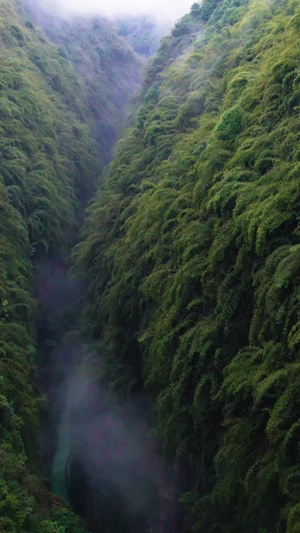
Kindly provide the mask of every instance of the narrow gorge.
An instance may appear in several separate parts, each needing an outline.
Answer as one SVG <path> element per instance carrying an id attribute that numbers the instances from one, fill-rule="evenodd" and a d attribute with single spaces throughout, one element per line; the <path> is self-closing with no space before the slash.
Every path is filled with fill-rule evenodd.
<path id="1" fill-rule="evenodd" d="M 62 6 L 31 0 L 0 0 L 0 518 L 0 531 L 15 533 L 300 533 L 300 397 L 299 393 L 300 269 L 299 212 L 300 142 L 300 0 L 205 0 L 193 4 L 188 12 L 169 29 L 167 21 L 121 11 L 114 19 L 95 14 L 71 16 Z"/>

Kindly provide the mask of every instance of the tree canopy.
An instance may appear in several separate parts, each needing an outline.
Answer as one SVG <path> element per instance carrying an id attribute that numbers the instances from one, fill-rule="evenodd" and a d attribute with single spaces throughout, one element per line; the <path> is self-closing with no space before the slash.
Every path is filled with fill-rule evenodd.
<path id="1" fill-rule="evenodd" d="M 299 79 L 299 33 L 300 7 L 298 1 L 206 0 L 177 23 L 170 36 L 164 39 L 146 74 L 136 124 L 120 142 L 107 179 L 89 210 L 81 242 L 75 253 L 78 272 L 86 279 L 89 287 L 82 319 L 84 332 L 101 341 L 101 358 L 105 357 L 107 372 L 114 392 L 124 397 L 144 390 L 154 399 L 153 422 L 165 456 L 181 466 L 186 475 L 181 498 L 186 510 L 185 531 L 269 533 L 277 532 L 296 533 L 300 529 L 299 486 L 299 311 Z"/>
<path id="2" fill-rule="evenodd" d="M 110 150 L 115 137 L 109 140 L 106 132 L 97 130 L 102 108 L 104 124 L 109 113 L 115 113 L 112 122 L 116 122 L 117 107 L 120 111 L 120 121 L 132 78 L 138 81 L 140 65 L 130 46 L 120 40 L 115 30 L 107 28 L 107 35 L 94 43 L 97 21 L 87 24 L 84 33 L 87 42 L 91 43 L 87 55 L 92 73 L 84 82 L 82 70 L 82 57 L 85 41 L 75 40 L 80 33 L 77 27 L 61 23 L 60 36 L 67 46 L 51 43 L 40 26 L 29 17 L 21 3 L 2 0 L 0 4 L 0 37 L 1 51 L 0 74 L 0 338 L 0 530 L 12 533 L 79 533 L 83 531 L 78 518 L 47 490 L 43 480 L 40 446 L 41 423 L 47 407 L 46 400 L 41 393 L 38 373 L 41 356 L 38 352 L 36 329 L 40 316 L 33 289 L 37 265 L 45 258 L 64 258 L 74 244 L 86 205 L 96 187 L 102 166 L 100 155 Z M 119 86 L 108 92 L 107 83 L 112 75 L 111 54 L 115 56 L 114 77 L 128 68 L 127 83 L 123 90 Z M 96 85 L 100 74 L 106 75 L 105 90 L 98 86 L 100 95 L 95 97 Z M 93 98 L 101 100 L 101 110 L 94 111 Z M 95 66 L 100 57 L 104 57 L 100 69 Z M 75 64 L 75 55 L 80 65 Z"/>

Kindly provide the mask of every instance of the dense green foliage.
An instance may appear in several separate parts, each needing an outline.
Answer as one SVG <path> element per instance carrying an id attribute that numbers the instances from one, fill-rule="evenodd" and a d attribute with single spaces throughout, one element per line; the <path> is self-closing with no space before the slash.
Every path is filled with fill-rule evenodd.
<path id="1" fill-rule="evenodd" d="M 11 204 L 19 211 L 26 221 L 28 228 L 33 254 L 37 255 L 55 249 L 64 252 L 74 237 L 75 219 L 91 191 L 96 174 L 99 170 L 99 163 L 96 159 L 96 145 L 92 138 L 85 120 L 87 113 L 86 98 L 73 69 L 61 54 L 59 49 L 47 43 L 45 38 L 39 30 L 34 28 L 26 16 L 15 12 L 13 5 L 3 1 L 1 5 L 1 48 L 2 52 L 0 97 L 1 129 L 0 135 L 1 151 L 0 174 L 9 194 Z"/>
<path id="2" fill-rule="evenodd" d="M 300 5 L 298 0 L 225 0 L 221 1 L 205 0 L 176 25 L 171 36 L 165 39 L 146 76 L 142 103 L 135 126 L 121 142 L 107 180 L 90 209 L 81 243 L 76 252 L 78 269 L 88 282 L 89 290 L 83 317 L 85 331 L 101 341 L 101 354 L 106 356 L 106 365 L 112 388 L 121 396 L 144 388 L 152 395 L 155 405 L 154 421 L 165 455 L 177 461 L 186 471 L 187 482 L 182 499 L 186 507 L 186 530 L 227 533 L 300 532 L 299 404 L 299 287 L 300 259 L 299 236 L 299 191 L 300 83 L 299 52 Z"/>
<path id="3" fill-rule="evenodd" d="M 36 305 L 28 293 L 33 280 L 31 264 L 26 258 L 29 252 L 28 231 L 20 215 L 9 205 L 7 192 L 1 183 L 0 218 L 1 247 L 0 252 L 0 531 L 12 533 L 84 533 L 77 518 L 50 495 L 41 480 L 39 469 L 39 444 L 38 439 L 40 420 L 39 414 L 44 402 L 38 395 L 36 388 L 36 358 L 33 325 L 35 321 Z"/>
<path id="4" fill-rule="evenodd" d="M 74 243 L 84 208 L 95 186 L 95 181 L 101 169 L 99 155 L 102 139 L 94 130 L 95 118 L 91 104 L 93 93 L 89 94 L 89 87 L 76 72 L 64 49 L 50 43 L 42 31 L 25 13 L 21 4 L 4 0 L 0 4 L 0 36 L 1 52 L 0 75 L 0 236 L 0 502 L 0 530 L 12 533 L 79 533 L 83 530 L 79 522 L 63 503 L 48 492 L 41 477 L 40 438 L 41 415 L 47 408 L 38 386 L 38 366 L 41 356 L 37 353 L 36 328 L 39 317 L 38 305 L 33 298 L 36 265 L 41 265 L 43 258 L 64 258 Z M 133 71 L 138 63 L 131 52 L 124 48 L 120 61 L 124 70 L 124 56 L 128 52 Z M 111 49 L 120 50 L 119 38 L 111 31 Z M 101 105 L 108 108 L 108 95 L 100 92 L 100 98 L 106 98 Z M 93 40 L 95 34 L 87 28 L 85 38 Z M 111 69 L 107 62 L 101 70 Z"/>
<path id="5" fill-rule="evenodd" d="M 114 27 L 111 22 L 99 17 L 87 18 L 81 17 L 71 18 L 48 14 L 35 1 L 26 0 L 27 11 L 45 32 L 52 42 L 58 45 L 61 54 L 69 59 L 75 69 L 88 95 L 87 102 L 91 118 L 91 126 L 99 143 L 100 150 L 104 163 L 108 163 L 111 158 L 111 151 L 120 133 L 122 123 L 126 117 L 128 99 L 130 95 L 140 87 L 141 73 L 143 62 L 135 53 L 126 39 L 118 36 L 118 27 Z M 149 42 L 154 29 L 150 26 L 147 31 Z M 140 21 L 139 27 L 141 31 L 142 25 Z M 144 52 L 140 48 L 139 53 Z M 126 31 L 124 36 L 128 37 Z"/>

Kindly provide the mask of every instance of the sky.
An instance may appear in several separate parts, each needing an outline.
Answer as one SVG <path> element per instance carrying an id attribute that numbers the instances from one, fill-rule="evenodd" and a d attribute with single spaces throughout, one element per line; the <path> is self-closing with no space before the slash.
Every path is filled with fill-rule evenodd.
<path id="1" fill-rule="evenodd" d="M 74 13 L 82 14 L 87 13 L 98 14 L 102 14 L 109 17 L 113 17 L 117 15 L 137 15 L 144 14 L 151 15 L 158 19 L 166 20 L 173 22 L 181 17 L 189 11 L 194 0 L 53 0 L 53 4 L 58 4 L 65 9 Z M 47 0 L 48 6 L 52 3 L 52 0 Z"/>

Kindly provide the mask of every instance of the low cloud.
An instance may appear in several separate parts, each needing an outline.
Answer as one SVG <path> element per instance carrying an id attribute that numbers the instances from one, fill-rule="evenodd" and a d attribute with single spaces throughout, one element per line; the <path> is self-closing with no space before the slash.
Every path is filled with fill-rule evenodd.
<path id="1" fill-rule="evenodd" d="M 95 14 L 104 15 L 108 17 L 124 16 L 151 15 L 158 19 L 168 20 L 172 22 L 181 17 L 190 10 L 190 7 L 193 2 L 190 0 L 145 0 L 142 2 L 139 0 L 126 0 L 126 2 L 119 0 L 110 0 L 109 2 L 101 0 L 47 0 L 42 4 L 52 11 L 56 11 L 61 10 L 75 14 Z"/>

